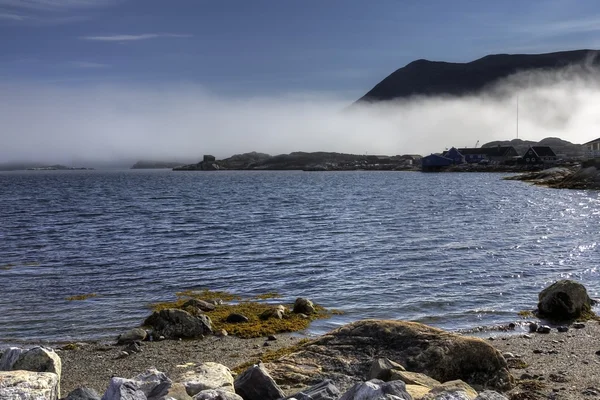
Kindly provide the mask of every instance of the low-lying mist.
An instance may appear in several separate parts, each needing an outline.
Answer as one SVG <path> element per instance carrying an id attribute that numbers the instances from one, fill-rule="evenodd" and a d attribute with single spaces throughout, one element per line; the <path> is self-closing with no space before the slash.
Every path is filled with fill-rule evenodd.
<path id="1" fill-rule="evenodd" d="M 212 154 L 220 158 L 243 152 L 254 151 L 276 154 L 297 151 L 330 151 L 360 154 L 429 154 L 453 146 L 473 146 L 495 140 L 508 140 L 516 137 L 517 97 L 519 105 L 519 138 L 536 141 L 553 135 L 579 144 L 600 136 L 600 114 L 596 106 L 600 103 L 600 73 L 586 67 L 570 68 L 559 71 L 540 73 L 523 73 L 510 77 L 476 96 L 416 98 L 383 104 L 366 104 L 349 107 L 353 100 L 317 93 L 297 93 L 275 97 L 227 98 L 207 92 L 201 86 L 183 85 L 148 87 L 113 85 L 91 86 L 66 86 L 31 84 L 0 84 L 0 163 L 31 161 L 52 163 L 115 162 L 140 159 L 163 160 L 197 160 L 204 154 Z"/>

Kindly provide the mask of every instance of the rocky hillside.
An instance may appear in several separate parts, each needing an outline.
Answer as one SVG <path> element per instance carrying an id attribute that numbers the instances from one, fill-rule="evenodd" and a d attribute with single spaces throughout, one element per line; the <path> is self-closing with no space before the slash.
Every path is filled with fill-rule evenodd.
<path id="1" fill-rule="evenodd" d="M 513 146 L 517 151 L 521 155 L 525 153 L 529 146 L 550 146 L 559 157 L 566 158 L 576 158 L 584 156 L 585 150 L 583 146 L 579 144 L 575 144 L 555 137 L 547 137 L 538 142 L 518 139 L 514 139 L 509 141 L 495 141 L 487 143 L 481 146 L 482 147 L 509 146 Z"/>
<path id="2" fill-rule="evenodd" d="M 588 62 L 600 64 L 600 59 L 595 58 L 598 52 L 594 50 L 577 50 L 543 54 L 525 54 L 513 55 L 505 54 L 489 55 L 477 60 L 466 63 L 454 63 L 424 60 L 414 61 L 402 68 L 398 69 L 378 84 L 359 100 L 370 102 L 382 101 L 405 98 L 417 95 L 447 95 L 458 96 L 476 93 L 501 79 L 522 71 L 556 69 L 572 64 Z"/>

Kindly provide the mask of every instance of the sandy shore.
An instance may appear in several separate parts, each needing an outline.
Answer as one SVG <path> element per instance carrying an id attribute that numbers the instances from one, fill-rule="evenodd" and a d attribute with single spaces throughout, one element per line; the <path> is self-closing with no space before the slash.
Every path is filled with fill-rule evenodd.
<path id="1" fill-rule="evenodd" d="M 193 365 L 208 361 L 218 362 L 232 368 L 244 363 L 258 361 L 267 352 L 295 345 L 303 336 L 286 334 L 277 336 L 277 340 L 268 342 L 266 338 L 242 339 L 234 337 L 209 337 L 203 340 L 144 342 L 141 352 L 120 359 L 124 346 L 104 343 L 88 343 L 72 350 L 58 349 L 63 364 L 62 381 L 62 394 L 65 395 L 77 387 L 90 387 L 103 394 L 111 377 L 116 376 L 130 378 L 152 366 L 164 372 L 174 381 Z M 498 334 L 485 340 L 503 353 L 512 353 L 513 358 L 506 354 L 512 372 L 518 383 L 517 387 L 506 395 L 512 400 L 549 399 L 574 400 L 600 398 L 600 355 L 595 353 L 600 350 L 600 323 L 589 320 L 582 329 L 571 329 L 565 333 L 560 333 L 554 329 L 550 334 L 526 333 Z"/>

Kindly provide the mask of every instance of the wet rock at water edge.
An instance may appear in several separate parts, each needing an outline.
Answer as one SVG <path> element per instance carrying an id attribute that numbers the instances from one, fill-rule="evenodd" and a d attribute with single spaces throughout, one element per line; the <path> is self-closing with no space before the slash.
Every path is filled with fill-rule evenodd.
<path id="1" fill-rule="evenodd" d="M 284 393 L 279 387 L 270 375 L 262 363 L 250 367 L 239 375 L 234 382 L 235 392 L 246 400 L 275 400 L 285 397 Z"/>
<path id="2" fill-rule="evenodd" d="M 185 311 L 177 309 L 167 309 L 155 312 L 145 320 L 144 325 L 151 326 L 154 330 L 156 336 L 163 336 L 169 339 L 188 338 L 201 338 L 204 334 L 208 334 L 212 333 L 210 317 L 209 319 L 206 315 L 194 316 Z"/>
<path id="3" fill-rule="evenodd" d="M 127 344 L 140 341 L 144 341 L 147 337 L 147 331 L 141 328 L 134 328 L 120 335 L 117 339 L 117 344 Z"/>
<path id="4" fill-rule="evenodd" d="M 542 325 L 537 328 L 537 333 L 547 334 L 551 332 L 551 328 L 548 326 L 546 325 Z"/>
<path id="5" fill-rule="evenodd" d="M 197 299 L 191 299 L 187 301 L 181 306 L 185 309 L 189 307 L 198 309 L 199 310 L 207 312 L 213 311 L 215 308 L 215 304 L 210 303 L 206 301 Z"/>
<path id="6" fill-rule="evenodd" d="M 293 313 L 298 314 L 303 314 L 308 315 L 312 314 L 316 312 L 314 305 L 312 301 L 306 298 L 297 298 L 295 301 L 293 308 Z"/>
<path id="7" fill-rule="evenodd" d="M 534 333 L 537 332 L 539 325 L 537 323 L 533 322 L 529 324 L 529 331 L 530 333 Z"/>
<path id="8" fill-rule="evenodd" d="M 285 307 L 281 305 L 278 306 L 267 310 L 266 310 L 260 315 L 260 319 L 265 320 L 267 320 L 271 318 L 283 319 L 285 314 Z"/>
<path id="9" fill-rule="evenodd" d="M 560 280 L 546 288 L 539 294 L 538 311 L 538 316 L 549 318 L 556 321 L 567 321 L 576 319 L 585 315 L 591 312 L 592 301 L 587 292 L 586 288 L 580 283 L 570 280 Z"/>
<path id="10" fill-rule="evenodd" d="M 241 314 L 236 313 L 232 313 L 228 315 L 226 319 L 226 322 L 231 323 L 244 323 L 249 321 L 248 317 L 245 316 Z"/>

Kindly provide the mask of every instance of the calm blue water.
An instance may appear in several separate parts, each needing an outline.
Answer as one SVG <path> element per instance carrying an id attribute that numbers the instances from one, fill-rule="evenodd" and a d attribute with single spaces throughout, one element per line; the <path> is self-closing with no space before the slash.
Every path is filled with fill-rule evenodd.
<path id="1" fill-rule="evenodd" d="M 148 313 L 147 304 L 174 298 L 174 293 L 183 289 L 208 288 L 250 295 L 277 290 L 289 301 L 304 295 L 321 304 L 346 311 L 346 315 L 313 324 L 310 333 L 321 333 L 346 322 L 369 317 L 414 320 L 449 329 L 459 329 L 517 320 L 516 311 L 535 307 L 538 291 L 553 281 L 567 277 L 584 282 L 593 297 L 600 291 L 599 257 L 600 253 L 600 196 L 598 192 L 555 190 L 530 186 L 522 182 L 502 181 L 499 174 L 430 174 L 391 172 L 179 172 L 163 171 L 37 171 L 0 173 L 0 342 L 19 340 L 80 340 L 112 337 L 124 329 L 138 325 Z M 68 302 L 65 297 L 95 292 L 98 298 Z"/>

